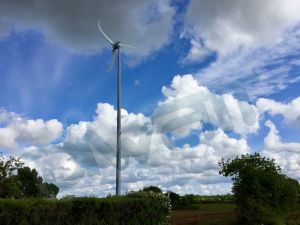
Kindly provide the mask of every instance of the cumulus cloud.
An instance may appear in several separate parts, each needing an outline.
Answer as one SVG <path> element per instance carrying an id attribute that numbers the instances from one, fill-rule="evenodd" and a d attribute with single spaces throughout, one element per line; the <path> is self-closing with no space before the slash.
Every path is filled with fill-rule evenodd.
<path id="1" fill-rule="evenodd" d="M 220 129 L 212 131 L 207 131 L 199 135 L 199 139 L 200 143 L 196 146 L 192 147 L 187 144 L 182 147 L 177 147 L 173 148 L 165 144 L 160 137 L 163 134 L 156 134 L 152 135 L 152 143 L 148 153 L 147 160 L 141 161 L 137 155 L 130 155 L 122 154 L 123 165 L 122 170 L 122 187 L 123 191 L 128 190 L 138 189 L 148 185 L 155 185 L 159 186 L 164 190 L 171 190 L 186 193 L 192 192 L 206 194 L 215 194 L 220 192 L 210 187 L 224 186 L 220 193 L 228 193 L 230 190 L 230 185 L 226 179 L 218 175 L 218 162 L 222 157 L 226 158 L 232 158 L 239 154 L 244 154 L 249 153 L 250 149 L 245 139 L 237 139 L 231 138 Z M 91 166 L 90 162 L 82 160 L 88 153 L 86 149 L 72 148 L 72 152 L 66 149 L 63 142 L 55 145 L 50 145 L 44 148 L 37 148 L 33 147 L 27 148 L 23 155 L 30 166 L 37 168 L 40 173 L 48 180 L 58 183 L 62 189 L 61 197 L 65 193 L 72 194 L 96 194 L 105 195 L 109 193 L 114 193 L 115 171 L 114 163 L 111 162 L 105 165 L 102 161 L 97 161 L 100 167 L 95 167 Z M 106 154 L 111 154 L 111 158 L 115 158 L 115 152 L 104 152 L 100 150 L 94 154 L 96 161 L 98 156 L 104 156 L 103 159 L 107 158 Z M 97 146 L 97 140 L 93 140 L 90 144 L 92 146 Z M 83 138 L 76 141 L 85 141 Z M 126 145 L 122 150 L 126 151 Z M 141 149 L 143 154 L 147 154 Z M 123 163 L 128 160 L 127 164 Z M 197 186 L 201 186 L 200 190 Z"/>
<path id="2" fill-rule="evenodd" d="M 273 116 L 278 115 L 282 115 L 284 119 L 287 123 L 300 125 L 300 97 L 298 97 L 289 102 L 285 104 L 271 99 L 262 98 L 258 99 L 256 104 L 258 109 L 262 113 L 268 113 Z"/>
<path id="3" fill-rule="evenodd" d="M 218 161 L 222 158 L 232 158 L 239 154 L 245 154 L 251 151 L 245 138 L 237 139 L 228 136 L 218 124 L 214 130 L 201 132 L 198 137 L 198 144 L 192 147 L 187 143 L 181 147 L 177 146 L 166 133 L 171 132 L 179 135 L 188 133 L 193 129 L 197 129 L 202 122 L 212 123 L 208 115 L 210 111 L 195 109 L 191 106 L 199 104 L 202 100 L 211 101 L 211 107 L 217 107 L 215 111 L 221 113 L 215 115 L 215 119 L 221 120 L 228 129 L 232 129 L 238 133 L 246 133 L 255 131 L 257 113 L 253 107 L 247 103 L 240 102 L 230 95 L 218 96 L 212 93 L 206 88 L 198 85 L 197 81 L 189 75 L 175 77 L 171 85 L 162 89 L 165 96 L 165 101 L 159 103 L 157 109 L 152 117 L 148 117 L 142 114 L 129 113 L 125 109 L 121 109 L 122 121 L 122 190 L 136 189 L 149 185 L 160 185 L 163 190 L 173 190 L 182 193 L 188 193 L 196 190 L 198 186 L 203 185 L 194 193 L 213 194 L 218 192 L 211 187 L 223 186 L 222 193 L 230 192 L 229 180 L 218 175 Z M 39 147 L 32 146 L 25 149 L 23 156 L 27 161 L 32 162 L 31 166 L 38 168 L 47 180 L 52 180 L 57 182 L 63 190 L 62 194 L 70 193 L 77 194 L 96 193 L 102 195 L 114 192 L 116 143 L 116 111 L 112 105 L 105 103 L 99 103 L 93 121 L 82 121 L 77 124 L 73 124 L 66 128 L 65 138 L 60 143 Z M 255 117 L 254 124 L 250 123 L 250 128 L 245 130 L 247 122 L 240 131 L 235 125 L 228 126 L 230 120 L 238 120 L 241 126 L 243 119 L 247 114 Z M 187 111 L 191 115 L 201 114 L 201 117 L 194 116 L 197 120 L 192 121 L 184 119 Z M 193 101 L 189 103 L 191 95 Z M 185 112 L 185 108 L 192 108 Z M 191 126 L 194 122 L 198 126 Z"/>
<path id="4" fill-rule="evenodd" d="M 296 152 L 300 153 L 300 143 L 284 143 L 281 141 L 281 137 L 279 136 L 279 132 L 276 127 L 275 124 L 269 120 L 264 124 L 270 129 L 269 133 L 264 140 L 265 145 L 265 149 L 266 148 L 271 151 L 286 152 Z"/>
<path id="5" fill-rule="evenodd" d="M 97 0 L 79 1 L 54 1 L 48 0 L 40 2 L 31 0 L 26 2 L 20 1 L 9 1 L 1 0 L 0 17 L 0 38 L 8 34 L 11 30 L 20 31 L 27 29 L 34 29 L 43 32 L 50 42 L 56 42 L 62 44 L 75 51 L 82 52 L 95 52 L 108 45 L 100 35 L 97 26 L 99 18 L 106 33 L 110 35 L 113 40 L 119 40 L 135 46 L 139 48 L 139 52 L 132 50 L 127 52 L 145 56 L 159 49 L 168 42 L 172 29 L 172 20 L 174 11 L 170 4 L 169 0 L 157 1 L 159 0 L 141 1 L 134 0 L 124 1 Z"/>
<path id="6" fill-rule="evenodd" d="M 270 121 L 266 121 L 266 126 L 270 129 L 268 134 L 264 140 L 264 149 L 262 153 L 266 156 L 270 158 L 274 158 L 278 164 L 282 168 L 284 173 L 293 178 L 300 180 L 300 175 L 299 177 L 300 171 L 300 143 L 286 143 L 282 141 L 279 132 L 276 127 L 275 124 Z"/>
<path id="7" fill-rule="evenodd" d="M 216 0 L 211 1 L 201 0 L 192 0 L 188 6 L 185 21 L 187 27 L 186 30 L 187 35 L 190 35 L 196 39 L 203 41 L 206 47 L 215 51 L 222 55 L 226 55 L 236 50 L 241 47 L 256 47 L 276 41 L 280 40 L 283 31 L 297 24 L 300 20 L 300 16 L 298 11 L 300 4 L 300 0 L 291 0 L 283 1 L 279 0 L 247 1 L 232 0 L 228 1 Z"/>
<path id="8" fill-rule="evenodd" d="M 207 194 L 226 193 L 230 191 L 230 184 L 228 179 L 218 176 L 218 161 L 222 158 L 232 158 L 240 154 L 251 152 L 246 139 L 247 134 L 254 132 L 258 129 L 258 113 L 255 106 L 238 100 L 229 94 L 217 95 L 202 86 L 190 75 L 183 76 L 175 76 L 170 86 L 161 88 L 165 99 L 159 103 L 153 115 L 149 117 L 139 113 L 131 113 L 124 109 L 121 110 L 122 128 L 122 191 L 136 189 L 149 185 L 158 185 L 164 190 L 172 190 L 181 193 L 196 193 Z M 68 194 L 94 194 L 105 195 L 109 193 L 114 193 L 116 153 L 116 121 L 117 113 L 113 106 L 107 103 L 101 103 L 97 105 L 93 120 L 69 125 L 65 130 L 65 135 L 60 142 L 39 146 L 40 143 L 46 143 L 45 137 L 49 138 L 54 132 L 59 125 L 58 121 L 27 120 L 15 114 L 4 111 L 0 115 L 1 124 L 6 124 L 2 129 L 9 129 L 14 133 L 4 132 L 10 138 L 3 139 L 11 145 L 9 141 L 13 143 L 26 142 L 32 145 L 23 148 L 21 154 L 29 166 L 37 168 L 40 173 L 47 181 L 57 183 L 62 190 L 61 195 Z M 181 137 L 187 135 L 194 129 L 200 129 L 203 124 L 214 124 L 213 130 L 198 132 L 198 144 L 191 146 L 187 143 L 178 147 L 168 133 Z M 224 130 L 232 131 L 243 136 L 239 139 L 228 136 Z M 214 190 L 213 187 L 222 187 L 221 191 Z M 56 134 L 61 133 L 62 126 Z M 35 136 L 37 132 L 41 136 Z"/>
<path id="9" fill-rule="evenodd" d="M 186 136 L 192 129 L 200 129 L 204 123 L 220 127 L 224 130 L 233 131 L 244 136 L 245 136 L 249 133 L 255 133 L 259 127 L 259 123 L 258 120 L 259 114 L 255 106 L 243 101 L 240 101 L 230 94 L 217 95 L 210 91 L 205 87 L 199 85 L 196 79 L 191 75 L 178 76 L 180 75 L 174 77 L 170 87 L 163 87 L 162 91 L 167 100 L 161 102 L 159 106 L 156 110 L 153 117 L 153 118 L 157 127 L 164 132 L 170 131 L 179 136 Z"/>
<path id="10" fill-rule="evenodd" d="M 116 121 L 117 113 L 112 105 L 105 103 L 100 103 L 96 110 L 96 114 L 93 121 L 82 121 L 77 124 L 72 124 L 66 128 L 66 134 L 64 140 L 60 143 L 51 147 L 51 152 L 63 152 L 68 154 L 73 157 L 75 161 L 89 168 L 104 168 L 115 165 L 116 139 Z M 121 110 L 122 118 L 122 158 L 123 156 L 122 166 L 128 166 L 128 157 L 133 157 L 137 160 L 144 161 L 149 151 L 150 141 L 151 136 L 150 127 L 151 123 L 150 119 L 141 114 L 128 113 L 125 109 Z M 45 149 L 43 151 L 49 152 L 49 150 Z"/>
<path id="11" fill-rule="evenodd" d="M 55 140 L 61 135 L 63 130 L 63 126 L 58 120 L 54 119 L 46 121 L 39 119 L 35 120 L 22 118 L 22 117 L 14 113 L 8 112 L 4 110 L 0 110 L 0 148 L 15 149 L 21 148 L 21 146 L 25 144 L 36 145 L 46 145 Z"/>

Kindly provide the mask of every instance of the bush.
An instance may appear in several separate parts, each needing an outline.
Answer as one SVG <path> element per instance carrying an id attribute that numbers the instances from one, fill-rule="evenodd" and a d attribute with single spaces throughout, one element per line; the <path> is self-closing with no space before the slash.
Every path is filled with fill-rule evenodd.
<path id="1" fill-rule="evenodd" d="M 295 207 L 297 202 L 297 197 L 299 186 L 298 181 L 292 179 L 282 174 L 280 167 L 278 167 L 273 159 L 262 157 L 257 153 L 250 155 L 243 155 L 232 160 L 224 161 L 223 159 L 219 164 L 221 168 L 220 173 L 225 176 L 231 176 L 233 181 L 233 192 L 235 200 L 239 210 L 239 223 L 245 225 L 254 225 L 269 224 L 278 225 L 283 224 L 284 214 Z"/>
<path id="2" fill-rule="evenodd" d="M 142 224 L 147 225 L 151 225 L 166 224 L 170 213 L 170 205 L 168 199 L 161 195 L 141 192 L 142 193 L 132 193 L 127 196 L 103 198 L 75 198 L 58 200 L 52 199 L 0 199 L 0 223 L 7 225 L 42 225 L 108 225 L 138 225 Z"/>

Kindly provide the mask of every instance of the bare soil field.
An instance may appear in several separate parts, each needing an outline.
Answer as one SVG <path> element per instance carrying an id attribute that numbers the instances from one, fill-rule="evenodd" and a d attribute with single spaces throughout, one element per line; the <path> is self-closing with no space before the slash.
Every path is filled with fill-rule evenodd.
<path id="1" fill-rule="evenodd" d="M 183 209 L 173 210 L 171 215 L 170 224 L 173 225 L 230 225 L 234 224 L 237 215 L 236 208 L 235 204 L 225 203 L 207 203 L 199 205 L 199 209 Z M 292 212 L 287 215 L 286 220 L 286 225 L 300 225 L 300 204 L 299 206 L 292 211 Z"/>

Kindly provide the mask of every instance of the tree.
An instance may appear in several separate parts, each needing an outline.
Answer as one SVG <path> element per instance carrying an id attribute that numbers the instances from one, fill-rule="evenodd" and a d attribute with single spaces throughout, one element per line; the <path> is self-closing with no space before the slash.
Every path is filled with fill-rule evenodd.
<path id="1" fill-rule="evenodd" d="M 180 203 L 180 195 L 174 192 L 171 191 L 166 194 L 168 195 L 170 200 L 171 200 L 171 204 L 173 208 L 178 207 L 178 206 Z"/>
<path id="2" fill-rule="evenodd" d="M 59 189 L 55 184 L 51 183 L 50 184 L 46 183 L 45 183 L 47 186 L 48 191 L 50 195 L 50 197 L 56 197 L 59 191 Z"/>
<path id="3" fill-rule="evenodd" d="M 41 197 L 52 198 L 56 198 L 57 195 L 59 191 L 59 189 L 55 184 L 51 183 L 50 183 L 45 182 L 40 185 L 40 195 Z"/>
<path id="4" fill-rule="evenodd" d="M 0 198 L 11 198 L 34 197 L 48 197 L 46 198 L 54 197 L 58 194 L 59 188 L 55 184 L 49 183 L 43 183 L 43 177 L 39 176 L 37 171 L 28 167 L 23 167 L 24 165 L 20 158 L 11 157 L 6 161 L 4 157 L 0 157 Z"/>
<path id="5" fill-rule="evenodd" d="M 222 159 L 219 163 L 220 168 L 221 166 L 220 174 L 226 176 L 231 176 L 233 181 L 233 186 L 232 190 L 235 197 L 236 203 L 239 209 L 239 219 L 240 223 L 245 225 L 272 224 L 279 224 L 279 222 L 282 218 L 283 213 L 296 204 L 297 200 L 297 189 L 300 187 L 298 182 L 281 174 L 281 168 L 275 164 L 275 160 L 262 157 L 257 153 L 251 155 L 243 155 L 232 160 L 225 161 Z"/>
<path id="6" fill-rule="evenodd" d="M 162 191 L 159 187 L 153 186 L 149 186 L 142 189 L 144 190 L 142 191 L 149 192 L 151 191 L 157 193 L 162 193 Z"/>
<path id="7" fill-rule="evenodd" d="M 6 159 L 2 156 L 0 158 L 0 179 L 3 179 L 12 176 L 16 170 L 23 167 L 24 163 L 22 161 L 21 163 L 21 158 L 17 158 L 10 156 L 8 160 L 4 160 Z"/>
<path id="8" fill-rule="evenodd" d="M 0 198 L 19 198 L 23 197 L 23 195 L 20 182 L 15 178 L 17 177 L 8 177 L 4 179 L 0 179 Z"/>
<path id="9" fill-rule="evenodd" d="M 38 176 L 38 172 L 34 169 L 30 169 L 29 167 L 26 167 L 18 169 L 18 172 L 17 179 L 21 182 L 22 190 L 24 197 L 40 197 L 41 195 L 41 188 L 43 181 L 42 177 Z"/>
<path id="10" fill-rule="evenodd" d="M 6 161 L 4 157 L 0 157 L 0 198 L 19 198 L 23 196 L 20 183 L 18 180 L 14 175 L 18 169 L 25 165 L 21 162 L 20 158 L 11 157 L 7 160 Z"/>

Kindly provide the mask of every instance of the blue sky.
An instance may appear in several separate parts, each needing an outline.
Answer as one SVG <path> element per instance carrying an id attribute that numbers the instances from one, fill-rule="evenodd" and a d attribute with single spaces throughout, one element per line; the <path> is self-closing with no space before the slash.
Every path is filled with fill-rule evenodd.
<path id="1" fill-rule="evenodd" d="M 99 18 L 105 31 L 111 38 L 136 46 L 136 49 L 122 49 L 122 116 L 124 139 L 123 191 L 140 188 L 149 185 L 159 185 L 162 189 L 185 193 L 213 194 L 229 192 L 231 183 L 217 174 L 217 162 L 221 157 L 228 158 L 257 151 L 266 156 L 275 158 L 286 174 L 299 180 L 300 164 L 300 95 L 300 18 L 299 14 L 300 4 L 299 0 L 242 2 L 235 0 L 224 2 L 219 0 L 163 1 L 154 0 L 144 1 L 90 1 L 85 2 L 45 1 L 41 4 L 0 1 L 0 109 L 0 150 L 6 155 L 22 156 L 28 165 L 37 168 L 46 180 L 58 183 L 61 189 L 61 195 L 68 194 L 86 195 L 92 193 L 103 195 L 114 192 L 115 111 L 116 99 L 116 66 L 110 72 L 111 49 L 99 33 L 97 23 Z"/>

